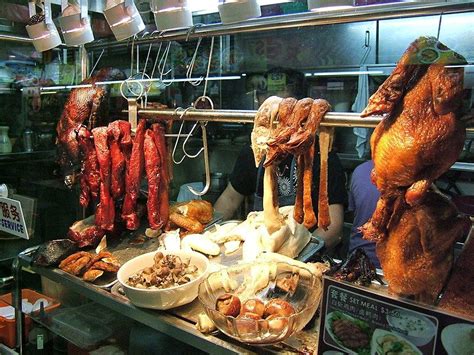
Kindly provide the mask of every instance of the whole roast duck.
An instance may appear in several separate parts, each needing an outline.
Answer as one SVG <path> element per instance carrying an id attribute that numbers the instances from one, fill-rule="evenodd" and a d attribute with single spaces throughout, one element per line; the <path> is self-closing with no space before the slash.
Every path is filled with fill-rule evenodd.
<path id="1" fill-rule="evenodd" d="M 112 80 L 120 80 L 125 78 L 123 72 L 114 68 L 103 68 L 92 76 L 81 83 L 85 87 L 79 87 L 72 90 L 67 100 L 62 114 L 56 128 L 57 134 L 58 160 L 60 166 L 65 175 L 71 174 L 79 162 L 79 145 L 77 139 L 77 130 L 82 124 L 86 124 L 90 130 L 98 126 L 102 126 L 108 124 L 108 119 L 106 113 L 107 105 L 102 105 L 107 96 L 107 87 L 104 85 L 97 85 L 94 83 Z"/>
<path id="2" fill-rule="evenodd" d="M 461 110 L 464 95 L 463 70 L 464 58 L 432 37 L 420 37 L 409 46 L 391 75 L 371 98 L 362 116 L 385 115 L 371 137 L 372 156 L 374 163 L 371 178 L 381 194 L 372 218 L 361 228 L 365 238 L 377 242 L 377 254 L 392 292 L 400 295 L 411 296 L 421 301 L 434 303 L 452 268 L 454 244 L 465 232 L 470 222 L 465 216 L 461 216 L 454 205 L 445 197 L 430 190 L 434 180 L 447 171 L 457 159 L 463 148 L 466 132 Z"/>
<path id="3" fill-rule="evenodd" d="M 409 46 L 390 76 L 370 99 L 367 107 L 361 116 L 386 115 L 372 135 L 371 140 L 372 157 L 374 164 L 371 179 L 381 194 L 372 218 L 361 228 L 366 239 L 379 240 L 385 237 L 390 220 L 394 214 L 400 214 L 405 203 L 409 205 L 416 205 L 421 201 L 435 179 L 447 171 L 457 159 L 463 148 L 466 132 L 464 123 L 461 119 L 461 109 L 464 92 L 463 85 L 463 66 L 466 62 L 464 58 L 432 37 L 420 37 Z"/>

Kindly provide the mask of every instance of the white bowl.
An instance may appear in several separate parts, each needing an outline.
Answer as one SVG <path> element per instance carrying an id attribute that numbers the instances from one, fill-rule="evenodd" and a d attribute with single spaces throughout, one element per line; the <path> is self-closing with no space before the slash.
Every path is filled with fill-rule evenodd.
<path id="1" fill-rule="evenodd" d="M 428 318 L 420 313 L 403 309 L 397 309 L 387 314 L 387 320 L 392 332 L 396 333 L 408 340 L 417 346 L 423 346 L 429 343 L 433 338 L 436 331 L 434 323 Z"/>
<path id="2" fill-rule="evenodd" d="M 133 304 L 139 307 L 149 308 L 163 310 L 180 306 L 191 302 L 198 296 L 198 287 L 202 280 L 207 276 L 209 267 L 209 260 L 203 255 L 199 253 L 191 251 L 172 251 L 174 252 L 160 251 L 165 255 L 174 255 L 178 256 L 183 260 L 190 259 L 190 264 L 195 265 L 198 269 L 198 274 L 197 278 L 183 285 L 162 289 L 142 289 L 131 286 L 127 284 L 128 278 L 142 270 L 153 265 L 156 252 L 147 253 L 134 258 L 125 263 L 119 270 L 116 277 L 123 287 L 126 295 Z"/>

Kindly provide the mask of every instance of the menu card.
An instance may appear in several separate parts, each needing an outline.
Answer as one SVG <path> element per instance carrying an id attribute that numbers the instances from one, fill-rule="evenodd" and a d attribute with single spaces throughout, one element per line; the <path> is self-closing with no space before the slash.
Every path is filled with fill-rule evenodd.
<path id="1" fill-rule="evenodd" d="M 388 295 L 386 291 L 374 290 L 339 281 L 329 277 L 324 277 L 323 286 L 323 298 L 320 321 L 320 332 L 318 350 L 318 354 L 328 355 L 343 354 L 444 354 L 474 354 L 474 322 L 457 316 L 448 314 L 438 309 Z"/>

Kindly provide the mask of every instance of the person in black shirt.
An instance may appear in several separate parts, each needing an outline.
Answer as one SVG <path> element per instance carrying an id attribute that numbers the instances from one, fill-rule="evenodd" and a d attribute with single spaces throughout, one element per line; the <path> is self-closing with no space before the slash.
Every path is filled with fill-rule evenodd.
<path id="1" fill-rule="evenodd" d="M 241 151 L 234 166 L 228 185 L 214 205 L 216 211 L 223 213 L 225 219 L 231 218 L 240 206 L 246 196 L 254 195 L 254 210 L 262 210 L 263 186 L 263 170 L 262 163 L 256 169 L 252 150 L 250 146 L 246 146 Z M 328 194 L 331 223 L 327 231 L 318 228 L 312 233 L 324 239 L 326 245 L 329 249 L 338 244 L 342 237 L 344 213 L 344 203 L 346 199 L 345 176 L 342 166 L 336 153 L 330 152 L 328 160 Z M 280 163 L 277 170 L 278 180 L 278 194 L 280 206 L 294 205 L 296 193 L 296 166 L 294 157 L 290 155 Z M 318 212 L 319 172 L 320 168 L 319 153 L 315 155 L 313 167 L 313 179 L 312 192 L 313 206 L 316 216 Z M 316 140 L 316 147 L 320 146 Z"/>

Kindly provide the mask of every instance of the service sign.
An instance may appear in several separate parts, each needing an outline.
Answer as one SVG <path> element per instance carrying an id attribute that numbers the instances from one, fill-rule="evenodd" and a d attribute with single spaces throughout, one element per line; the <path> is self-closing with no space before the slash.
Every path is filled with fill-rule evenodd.
<path id="1" fill-rule="evenodd" d="M 318 354 L 388 354 L 393 353 L 422 355 L 420 354 L 474 354 L 474 322 L 442 312 L 439 308 L 425 307 L 417 303 L 402 300 L 388 295 L 385 290 L 374 290 L 357 286 L 325 277 L 324 282 Z"/>
<path id="2" fill-rule="evenodd" d="M 20 202 L 16 200 L 4 197 L 0 197 L 0 231 L 2 231 L 25 239 L 29 239 L 28 233 L 23 213 Z"/>

